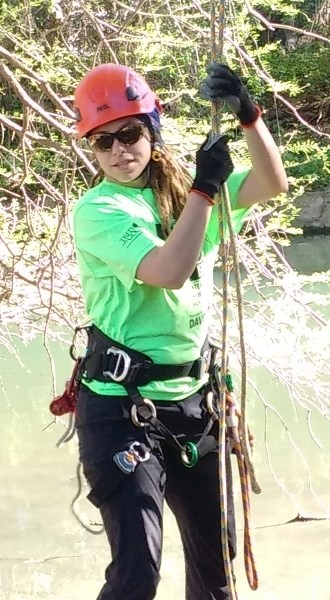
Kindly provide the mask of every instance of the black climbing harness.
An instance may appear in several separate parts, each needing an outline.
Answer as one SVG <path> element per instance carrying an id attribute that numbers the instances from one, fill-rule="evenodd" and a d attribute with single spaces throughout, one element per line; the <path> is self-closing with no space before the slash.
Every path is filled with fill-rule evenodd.
<path id="1" fill-rule="evenodd" d="M 218 396 L 217 383 L 218 379 L 215 375 L 219 369 L 217 361 L 219 347 L 207 339 L 203 345 L 199 359 L 190 362 L 179 364 L 156 364 L 145 354 L 131 349 L 111 339 L 98 329 L 94 324 L 90 326 L 76 328 L 70 349 L 70 357 L 76 361 L 71 378 L 66 385 L 64 393 L 53 400 L 50 405 L 50 411 L 56 416 L 75 412 L 78 392 L 81 381 L 88 383 L 92 380 L 115 383 L 123 386 L 132 403 L 130 413 L 130 418 L 135 426 L 141 428 L 152 428 L 162 435 L 169 444 L 180 452 L 181 459 L 184 465 L 189 468 L 195 466 L 200 458 L 215 448 L 216 444 L 214 437 L 209 435 L 215 420 L 219 418 L 218 409 L 213 399 L 214 395 Z M 155 404 L 150 400 L 142 396 L 139 387 L 145 385 L 151 381 L 158 381 L 174 379 L 189 376 L 200 380 L 205 373 L 209 373 L 209 382 L 205 388 L 205 400 L 209 419 L 200 438 L 196 443 L 189 441 L 183 444 L 178 439 L 165 425 L 158 417 Z M 76 347 L 76 338 L 83 331 L 87 336 L 87 349 L 84 357 L 78 357 Z"/>
<path id="2" fill-rule="evenodd" d="M 177 365 L 155 364 L 147 355 L 133 350 L 109 338 L 94 325 L 76 328 L 70 349 L 70 356 L 75 362 L 71 378 L 66 384 L 64 393 L 53 400 L 50 405 L 51 412 L 57 417 L 70 412 L 72 420 L 76 409 L 78 393 L 81 382 L 88 382 L 92 380 L 117 383 L 124 387 L 131 402 L 129 416 L 136 427 L 145 429 L 147 439 L 149 431 L 155 431 L 160 434 L 170 446 L 179 451 L 183 465 L 188 468 L 194 467 L 203 456 L 217 448 L 217 437 L 209 434 L 215 422 L 219 420 L 221 410 L 226 410 L 226 406 L 219 408 L 219 403 L 221 379 L 219 363 L 220 347 L 207 339 L 202 348 L 200 357 L 194 361 Z M 173 379 L 190 375 L 200 380 L 205 373 L 209 373 L 209 380 L 204 389 L 205 405 L 209 418 L 197 442 L 187 441 L 183 444 L 158 417 L 155 404 L 140 393 L 139 387 L 145 385 L 150 381 Z M 100 466 L 102 473 L 99 481 L 93 487 L 87 497 L 98 508 L 127 475 L 134 472 L 139 463 L 144 462 L 150 458 L 150 448 L 145 444 L 135 441 L 128 447 L 119 450 L 112 458 L 118 468 L 109 475 L 107 465 Z M 84 357 L 79 357 L 76 346 L 76 338 L 83 331 L 87 336 L 87 347 Z M 226 387 L 229 392 L 232 384 L 227 373 L 226 378 Z"/>
<path id="3" fill-rule="evenodd" d="M 167 380 L 190 376 L 200 380 L 206 372 L 212 377 L 212 372 L 217 366 L 216 359 L 218 347 L 206 340 L 202 348 L 200 357 L 194 361 L 181 364 L 156 364 L 146 355 L 131 349 L 109 338 L 94 325 L 87 328 L 88 344 L 86 355 L 84 359 L 84 381 L 88 381 L 93 379 L 104 382 L 113 382 L 123 386 L 132 402 L 130 416 L 134 425 L 140 428 L 145 427 L 151 427 L 161 434 L 170 445 L 180 451 L 181 459 L 184 465 L 189 468 L 195 466 L 200 458 L 215 448 L 216 444 L 214 437 L 208 435 L 215 421 L 218 417 L 214 406 L 207 406 L 210 417 L 206 426 L 197 444 L 190 441 L 182 444 L 178 439 L 165 425 L 158 417 L 156 407 L 152 401 L 142 396 L 138 388 L 145 385 L 151 381 L 158 381 Z"/>

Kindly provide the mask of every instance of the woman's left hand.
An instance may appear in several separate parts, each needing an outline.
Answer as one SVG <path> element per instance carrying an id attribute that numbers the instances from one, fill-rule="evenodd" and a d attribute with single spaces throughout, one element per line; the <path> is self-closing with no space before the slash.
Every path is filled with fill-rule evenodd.
<path id="1" fill-rule="evenodd" d="M 260 115 L 260 109 L 252 100 L 246 88 L 239 77 L 226 65 L 213 63 L 206 68 L 209 75 L 201 84 L 200 89 L 200 94 L 203 99 L 214 101 L 219 100 L 226 101 L 231 110 L 238 116 L 242 125 L 250 125 L 255 122 Z"/>

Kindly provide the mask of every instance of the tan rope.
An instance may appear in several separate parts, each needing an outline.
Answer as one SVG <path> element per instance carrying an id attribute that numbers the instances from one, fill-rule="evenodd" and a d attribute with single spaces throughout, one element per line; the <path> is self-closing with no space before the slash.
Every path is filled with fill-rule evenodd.
<path id="1" fill-rule="evenodd" d="M 225 223 L 221 215 L 223 211 L 221 202 L 219 202 L 219 218 L 221 232 L 223 295 L 222 349 L 221 360 L 221 377 L 218 383 L 219 390 L 218 405 L 219 422 L 218 445 L 219 490 L 220 504 L 220 523 L 222 556 L 230 600 L 236 600 L 237 596 L 233 573 L 232 562 L 230 556 L 228 540 L 228 516 L 227 497 L 226 422 L 226 381 L 225 377 L 227 364 L 227 334 L 228 312 L 228 281 L 229 275 L 227 249 L 225 243 Z M 223 50 L 225 9 L 224 0 L 220 0 L 218 19 L 216 13 L 215 0 L 211 0 L 210 12 L 211 16 L 210 22 L 211 30 L 211 55 L 212 61 L 221 61 Z M 211 103 L 211 128 L 212 134 L 216 135 L 220 133 L 220 104 L 217 100 Z M 221 197 L 229 200 L 226 184 L 221 188 Z M 217 33 L 217 21 L 218 23 L 218 36 Z"/>
<path id="2" fill-rule="evenodd" d="M 229 270 L 228 265 L 228 246 L 226 242 L 226 223 L 228 224 L 237 296 L 240 345 L 241 353 L 241 416 L 239 423 L 240 451 L 237 455 L 240 467 L 240 475 L 246 473 L 245 484 L 249 476 L 252 488 L 255 493 L 260 493 L 261 489 L 256 478 L 249 451 L 246 417 L 247 366 L 243 322 L 243 304 L 235 235 L 233 229 L 231 218 L 231 205 L 227 187 L 225 183 L 221 188 L 219 207 L 219 215 L 221 242 L 222 266 L 223 298 L 222 312 L 223 316 L 222 329 L 222 346 L 220 392 L 218 401 L 219 419 L 219 482 L 221 525 L 221 545 L 227 583 L 231 600 L 237 599 L 237 595 L 228 545 L 227 524 L 228 519 L 227 508 L 226 446 L 226 376 L 228 362 L 227 351 L 228 305 Z M 215 0 L 211 0 L 210 14 L 211 24 L 211 57 L 213 62 L 222 62 L 224 34 L 225 12 L 225 0 L 220 0 L 218 7 L 218 17 L 216 13 Z M 249 525 L 250 508 L 249 504 L 248 485 L 245 485 L 243 501 L 245 520 L 245 556 L 253 557 Z M 212 134 L 220 134 L 220 109 L 219 102 L 211 102 L 211 112 Z M 257 576 L 255 568 L 254 559 L 249 562 L 246 558 L 245 563 L 248 580 L 253 590 L 257 588 Z M 249 544 L 249 555 L 246 549 Z"/>

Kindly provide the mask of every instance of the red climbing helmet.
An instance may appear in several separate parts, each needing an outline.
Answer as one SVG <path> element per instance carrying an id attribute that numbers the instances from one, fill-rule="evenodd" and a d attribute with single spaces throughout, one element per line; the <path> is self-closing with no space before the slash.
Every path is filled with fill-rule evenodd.
<path id="1" fill-rule="evenodd" d="M 146 82 L 143 77 L 128 67 L 122 65 L 107 63 L 98 66 L 89 71 L 78 85 L 75 91 L 74 106 L 77 120 L 76 127 L 79 139 L 100 125 L 125 117 L 151 113 L 156 107 L 161 112 L 161 107 L 159 101 Z"/>

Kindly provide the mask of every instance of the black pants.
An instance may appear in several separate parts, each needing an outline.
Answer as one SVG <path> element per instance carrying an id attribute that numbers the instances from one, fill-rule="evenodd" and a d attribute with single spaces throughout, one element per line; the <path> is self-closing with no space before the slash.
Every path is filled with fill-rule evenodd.
<path id="1" fill-rule="evenodd" d="M 113 460 L 113 455 L 136 441 L 147 444 L 152 450 L 149 460 L 139 464 L 134 472 L 123 476 L 120 483 L 101 506 L 100 510 L 111 549 L 112 561 L 106 570 L 106 582 L 96 600 L 151 600 L 156 596 L 161 559 L 163 524 L 163 504 L 165 499 L 176 518 L 182 540 L 185 560 L 186 584 L 186 600 L 225 600 L 229 599 L 221 550 L 218 469 L 218 452 L 214 451 L 207 454 L 191 469 L 182 464 L 180 452 L 171 447 L 158 433 L 138 428 L 129 419 L 130 402 L 128 398 L 100 396 L 81 385 L 78 402 L 77 423 L 81 459 L 87 480 L 92 488 L 106 475 L 111 482 L 111 474 L 117 478 L 117 468 Z M 158 417 L 182 442 L 198 440 L 209 418 L 204 406 L 203 393 L 199 393 L 179 402 L 155 402 Z M 231 558 L 236 555 L 236 542 L 233 501 L 231 492 L 228 498 L 228 533 Z M 218 437 L 216 424 L 210 434 Z"/>

